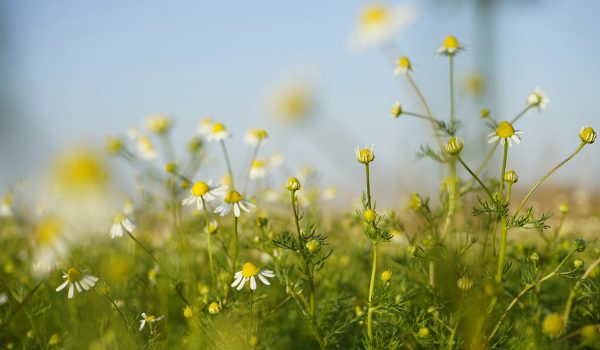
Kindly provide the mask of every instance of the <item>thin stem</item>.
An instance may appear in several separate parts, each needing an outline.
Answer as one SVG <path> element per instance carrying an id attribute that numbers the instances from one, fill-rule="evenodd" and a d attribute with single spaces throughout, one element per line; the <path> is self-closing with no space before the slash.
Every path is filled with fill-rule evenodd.
<path id="1" fill-rule="evenodd" d="M 232 271 L 236 271 L 235 270 L 238 265 L 238 217 L 234 215 L 234 253 L 233 266 Z"/>
<path id="2" fill-rule="evenodd" d="M 368 310 L 367 323 L 369 343 L 372 344 L 373 337 L 372 328 L 372 316 L 374 308 L 372 304 L 373 299 L 373 295 L 375 283 L 376 270 L 377 256 L 377 243 L 373 241 L 373 247 L 372 268 L 369 287 L 368 302 L 369 306 Z"/>
<path id="3" fill-rule="evenodd" d="M 228 171 L 228 174 L 230 178 L 231 184 L 231 190 L 235 190 L 234 182 L 234 178 L 231 163 L 228 154 L 225 144 L 224 140 L 220 140 L 220 142 L 224 155 L 225 158 Z"/>
<path id="4" fill-rule="evenodd" d="M 434 118 L 430 108 L 424 96 L 409 72 L 405 76 L 409 83 L 416 93 L 419 99 L 425 110 L 431 125 L 432 130 L 437 144 L 440 150 L 443 150 L 443 143 L 438 132 L 437 133 L 436 121 Z"/>
<path id="5" fill-rule="evenodd" d="M 302 235 L 299 222 L 299 219 L 297 207 L 297 201 L 295 193 L 295 191 L 291 191 L 291 199 L 294 217 L 294 221 L 299 239 L 301 240 L 302 239 Z"/>
<path id="6" fill-rule="evenodd" d="M 495 335 L 509 312 L 523 295 L 533 288 L 539 286 L 544 282 L 549 279 L 557 275 L 558 271 L 564 264 L 576 251 L 576 249 L 572 249 L 569 253 L 559 264 L 554 270 L 536 282 L 529 284 L 527 284 L 521 292 L 519 292 L 507 307 L 497 322 L 494 328 L 487 339 L 488 344 L 492 340 Z"/>
<path id="7" fill-rule="evenodd" d="M 208 212 L 205 201 L 203 197 L 201 197 L 202 202 L 203 206 L 203 211 L 205 219 L 205 225 L 207 237 L 207 249 L 209 261 L 210 270 L 211 274 L 211 282 L 214 287 L 215 281 L 214 268 L 212 252 L 211 241 L 211 233 L 209 229 L 210 222 L 209 219 Z"/>
<path id="8" fill-rule="evenodd" d="M 513 217 L 517 217 L 518 213 L 520 212 L 527 201 L 534 191 L 550 176 L 561 167 L 569 161 L 576 155 L 577 155 L 586 144 L 584 141 L 578 147 L 573 153 L 544 175 L 533 187 L 528 193 L 525 197 L 520 204 Z"/>
<path id="9" fill-rule="evenodd" d="M 127 320 L 121 310 L 116 303 L 110 296 L 109 294 L 106 294 L 106 297 L 111 303 L 120 316 L 124 323 L 129 333 L 131 333 L 131 328 L 127 321 Z"/>
<path id="10" fill-rule="evenodd" d="M 490 198 L 491 199 L 493 200 L 493 196 L 489 189 L 487 187 L 482 181 L 468 166 L 460 156 L 461 155 L 457 155 L 458 160 L 469 173 L 481 186 L 486 192 Z"/>
<path id="11" fill-rule="evenodd" d="M 10 313 L 1 323 L 0 331 L 3 331 L 5 327 L 9 325 L 12 319 L 20 310 L 24 310 L 26 304 L 32 297 L 35 293 L 41 286 L 43 282 L 39 282 L 35 287 L 28 292 L 28 293 L 21 301 L 17 300 L 17 305 Z M 2 282 L 5 286 L 7 290 L 9 289 L 8 284 L 3 279 Z M 13 297 L 14 299 L 14 294 Z"/>
<path id="12" fill-rule="evenodd" d="M 244 182 L 243 190 L 242 194 L 245 196 L 246 195 L 247 187 L 249 183 L 250 173 L 255 160 L 257 157 L 258 153 L 262 140 L 258 140 L 255 148 L 254 149 L 253 154 L 251 158 L 249 166 L 247 171 L 246 174 Z"/>
<path id="13" fill-rule="evenodd" d="M 488 153 L 483 161 L 480 165 L 475 172 L 475 173 L 478 177 L 485 169 L 493 157 L 494 154 L 500 142 L 501 141 L 496 141 L 494 145 L 488 152 Z M 471 179 L 464 187 L 462 191 L 463 193 L 469 190 L 473 184 L 475 180 L 476 179 Z"/>
<path id="14" fill-rule="evenodd" d="M 506 251 L 508 230 L 507 223 L 507 214 L 501 216 L 501 226 L 500 249 L 498 257 L 497 272 L 495 277 L 496 283 L 502 283 Z M 504 200 L 504 176 L 506 171 L 506 167 L 508 151 L 508 141 L 505 139 L 504 146 L 503 159 L 501 172 L 500 181 L 499 195 L 501 200 Z M 496 240 L 495 234 L 494 230 L 494 240 Z"/>
<path id="15" fill-rule="evenodd" d="M 456 209 L 456 206 L 458 191 L 457 185 L 458 181 L 456 173 L 456 160 L 452 158 L 449 164 L 450 172 L 450 180 L 448 192 L 449 192 L 448 203 L 448 211 L 442 232 L 441 237 L 444 238 L 452 225 L 453 220 Z"/>
<path id="16" fill-rule="evenodd" d="M 366 178 L 367 196 L 367 205 L 368 209 L 372 209 L 371 198 L 370 178 L 369 167 L 369 163 L 365 163 Z"/>
<path id="17" fill-rule="evenodd" d="M 499 188 L 498 193 L 499 191 L 500 198 L 503 198 L 504 193 L 504 177 L 506 170 L 507 159 L 508 151 L 508 140 L 505 140 L 504 144 L 503 159 L 502 164 L 501 173 L 499 181 Z"/>
<path id="18" fill-rule="evenodd" d="M 514 124 L 523 116 L 531 109 L 532 105 L 528 105 L 516 116 L 509 122 L 512 124 Z"/>
<path id="19" fill-rule="evenodd" d="M 249 338 L 252 337 L 253 332 L 253 328 L 252 326 L 253 320 L 252 316 L 253 312 L 253 296 L 254 294 L 252 290 L 251 292 L 249 314 Z"/>
<path id="20" fill-rule="evenodd" d="M 571 289 L 566 303 L 565 308 L 563 315 L 564 322 L 565 328 L 567 325 L 569 320 L 574 298 L 576 294 L 582 283 L 589 275 L 600 263 L 600 258 L 598 258 L 588 267 L 584 273 L 578 280 Z"/>
<path id="21" fill-rule="evenodd" d="M 455 126 L 456 121 L 455 112 L 455 105 L 454 100 L 455 102 L 454 93 L 454 55 L 452 54 L 448 56 L 449 58 L 450 85 L 450 116 L 451 128 Z"/>
<path id="22" fill-rule="evenodd" d="M 420 114 L 411 112 L 403 111 L 402 114 L 405 115 L 413 116 L 418 118 L 430 121 L 431 119 L 430 117 Z"/>

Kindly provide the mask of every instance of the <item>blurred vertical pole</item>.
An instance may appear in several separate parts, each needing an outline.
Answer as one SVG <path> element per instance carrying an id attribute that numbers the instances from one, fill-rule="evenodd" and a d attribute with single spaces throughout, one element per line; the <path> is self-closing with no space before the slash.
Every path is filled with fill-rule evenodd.
<path id="1" fill-rule="evenodd" d="M 477 71 L 484 75 L 484 91 L 481 102 L 493 111 L 497 108 L 496 93 L 496 52 L 494 43 L 496 39 L 495 32 L 495 21 L 494 14 L 495 0 L 475 0 L 475 16 L 474 25 L 475 29 L 474 33 L 475 49 L 473 53 L 475 56 L 475 62 Z"/>

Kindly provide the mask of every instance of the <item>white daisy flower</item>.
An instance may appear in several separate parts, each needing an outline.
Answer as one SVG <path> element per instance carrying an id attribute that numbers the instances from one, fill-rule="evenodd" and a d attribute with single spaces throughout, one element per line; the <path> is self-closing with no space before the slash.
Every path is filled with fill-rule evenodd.
<path id="1" fill-rule="evenodd" d="M 263 129 L 259 129 L 253 128 L 248 131 L 245 135 L 245 142 L 250 145 L 254 146 L 268 138 L 268 133 Z"/>
<path id="2" fill-rule="evenodd" d="M 210 132 L 207 136 L 207 140 L 210 141 L 220 141 L 225 139 L 229 137 L 229 133 L 224 124 L 223 124 L 219 122 L 212 123 L 212 127 Z"/>
<path id="3" fill-rule="evenodd" d="M 146 125 L 147 129 L 154 133 L 159 134 L 163 134 L 167 133 L 170 129 L 172 125 L 172 119 L 168 115 L 164 114 L 156 114 L 151 116 L 146 119 Z"/>
<path id="4" fill-rule="evenodd" d="M 234 214 L 237 218 L 241 215 L 241 210 L 248 212 L 254 207 L 254 204 L 244 198 L 239 192 L 235 191 L 229 191 L 223 199 L 223 203 L 218 206 L 213 213 L 217 213 L 223 216 L 227 215 L 233 208 Z"/>
<path id="5" fill-rule="evenodd" d="M 200 122 L 198 129 L 198 130 L 201 135 L 205 135 L 205 136 L 210 134 L 212 130 L 214 122 L 211 117 L 204 117 Z"/>
<path id="6" fill-rule="evenodd" d="M 156 150 L 150 138 L 144 135 L 140 135 L 137 139 L 137 145 L 138 151 L 142 157 L 146 159 L 151 160 L 155 159 L 156 155 Z"/>
<path id="7" fill-rule="evenodd" d="M 210 201 L 214 200 L 218 196 L 223 196 L 226 190 L 224 186 L 211 186 L 212 180 L 207 183 L 201 181 L 197 181 L 192 187 L 190 191 L 190 195 L 182 201 L 182 205 L 191 205 L 195 204 L 198 210 L 202 210 L 204 206 L 204 201 Z"/>
<path id="8" fill-rule="evenodd" d="M 56 289 L 56 293 L 60 291 L 69 285 L 68 294 L 68 298 L 73 298 L 75 287 L 79 293 L 84 290 L 88 290 L 94 286 L 98 280 L 97 277 L 85 274 L 82 274 L 82 272 L 75 268 L 70 268 L 67 272 L 63 272 L 62 277 L 67 280 Z"/>
<path id="9" fill-rule="evenodd" d="M 250 281 L 250 288 L 252 291 L 256 290 L 257 285 L 255 276 L 259 278 L 262 283 L 266 285 L 270 285 L 270 282 L 266 279 L 276 277 L 272 270 L 265 270 L 261 271 L 258 267 L 251 263 L 248 262 L 243 265 L 243 270 L 236 272 L 234 276 L 235 280 L 230 286 L 240 291 L 244 286 L 247 281 Z"/>
<path id="10" fill-rule="evenodd" d="M 411 63 L 407 56 L 402 56 L 397 62 L 396 67 L 394 70 L 394 75 L 406 75 L 408 72 L 413 70 L 412 64 Z"/>
<path id="11" fill-rule="evenodd" d="M 250 169 L 249 175 L 251 179 L 262 179 L 266 177 L 267 173 L 268 162 L 266 160 L 256 159 L 252 162 Z"/>
<path id="12" fill-rule="evenodd" d="M 34 255 L 32 265 L 35 273 L 41 275 L 46 275 L 54 269 L 57 262 L 62 258 L 66 257 L 69 251 L 69 244 L 64 233 L 65 227 L 64 223 L 56 217 L 52 216 L 47 216 L 40 220 L 35 232 L 34 241 Z"/>
<path id="13" fill-rule="evenodd" d="M 396 33 L 413 23 L 416 17 L 416 11 L 413 5 L 409 4 L 402 4 L 391 6 L 380 4 L 369 4 L 361 10 L 356 27 L 350 37 L 350 43 L 352 47 L 357 49 L 381 45 L 393 38 Z"/>
<path id="14" fill-rule="evenodd" d="M 139 330 L 142 331 L 146 324 L 146 323 L 151 324 L 159 321 L 163 319 L 164 317 L 164 315 L 160 316 L 157 317 L 153 315 L 147 314 L 144 312 L 141 313 L 142 320 L 140 320 L 140 325 Z"/>
<path id="15" fill-rule="evenodd" d="M 549 99 L 539 87 L 537 87 L 528 97 L 525 103 L 525 105 L 529 107 L 533 107 L 540 111 L 545 108 L 548 103 L 550 100 Z"/>
<path id="16" fill-rule="evenodd" d="M 325 200 L 329 201 L 334 200 L 337 196 L 337 192 L 338 194 L 337 188 L 333 186 L 330 186 L 326 188 L 325 189 L 322 193 L 322 198 Z"/>
<path id="17" fill-rule="evenodd" d="M 119 213 L 114 216 L 113 224 L 110 231 L 110 235 L 111 239 L 117 238 L 118 237 L 122 237 L 124 233 L 124 230 L 129 233 L 133 232 L 136 226 L 123 214 Z"/>
<path id="18" fill-rule="evenodd" d="M 285 159 L 285 157 L 280 153 L 276 153 L 269 157 L 268 163 L 270 168 L 272 169 L 276 168 L 280 166 L 284 163 Z"/>
<path id="19" fill-rule="evenodd" d="M 367 144 L 364 148 L 356 147 L 355 150 L 355 155 L 359 163 L 367 164 L 373 161 L 375 157 L 374 154 L 374 144 L 371 144 L 370 148 Z"/>
<path id="20" fill-rule="evenodd" d="M 512 124 L 507 121 L 501 121 L 494 132 L 488 135 L 489 138 L 488 143 L 495 143 L 499 138 L 504 145 L 507 141 L 510 148 L 512 146 L 511 140 L 518 144 L 521 142 L 520 134 L 522 134 L 521 130 L 516 132 L 512 125 Z"/>
<path id="21" fill-rule="evenodd" d="M 460 51 L 464 49 L 464 47 L 460 44 L 455 36 L 450 35 L 445 38 L 443 43 L 441 47 L 437 50 L 437 54 L 440 55 L 444 55 L 449 56 L 454 55 Z"/>

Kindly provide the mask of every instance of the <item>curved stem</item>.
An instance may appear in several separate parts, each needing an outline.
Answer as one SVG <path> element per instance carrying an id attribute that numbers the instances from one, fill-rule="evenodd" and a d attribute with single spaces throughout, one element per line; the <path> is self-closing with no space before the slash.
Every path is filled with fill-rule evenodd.
<path id="1" fill-rule="evenodd" d="M 487 339 L 488 344 L 492 340 L 495 335 L 509 312 L 523 295 L 533 288 L 540 285 L 547 280 L 557 275 L 557 274 L 560 269 L 564 264 L 576 251 L 576 249 L 572 249 L 569 253 L 559 264 L 554 270 L 536 282 L 529 284 L 527 284 L 521 292 L 519 292 L 507 307 L 495 325 L 495 326 L 490 334 Z"/>
<path id="2" fill-rule="evenodd" d="M 525 204 L 535 190 L 550 176 L 556 171 L 570 160 L 581 151 L 581 149 L 587 144 L 583 141 L 574 152 L 569 156 L 553 168 L 542 177 L 532 188 L 527 194 L 522 201 L 516 211 L 513 217 L 517 217 L 517 216 L 522 209 Z"/>
<path id="3" fill-rule="evenodd" d="M 405 76 L 412 88 L 413 88 L 425 110 L 431 125 L 432 130 L 437 144 L 440 150 L 443 150 L 444 145 L 437 131 L 436 122 L 434 118 L 430 108 L 424 96 L 409 72 Z"/>
<path id="4" fill-rule="evenodd" d="M 566 303 L 565 308 L 563 315 L 564 322 L 565 328 L 567 325 L 569 320 L 574 298 L 576 294 L 582 283 L 589 275 L 600 263 L 600 258 L 598 258 L 588 267 L 583 275 L 582 275 L 571 289 Z"/>
<path id="5" fill-rule="evenodd" d="M 373 298 L 373 294 L 375 283 L 376 270 L 377 256 L 377 243 L 373 242 L 372 270 L 371 273 L 368 298 L 369 309 L 368 310 L 367 323 L 369 343 L 372 344 L 373 337 L 372 328 L 372 316 L 374 308 L 372 304 Z"/>
<path id="6" fill-rule="evenodd" d="M 514 124 L 523 116 L 531 109 L 532 105 L 528 105 L 516 116 L 509 122 L 512 124 Z"/>
<path id="7" fill-rule="evenodd" d="M 106 297 L 111 303 L 120 316 L 124 323 L 129 333 L 131 333 L 131 329 L 132 330 L 125 317 L 121 310 L 116 303 L 110 296 L 109 294 L 106 294 Z"/>

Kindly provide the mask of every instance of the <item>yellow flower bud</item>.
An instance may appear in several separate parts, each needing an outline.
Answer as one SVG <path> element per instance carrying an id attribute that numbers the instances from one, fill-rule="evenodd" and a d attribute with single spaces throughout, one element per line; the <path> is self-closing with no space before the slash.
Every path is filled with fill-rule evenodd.
<path id="1" fill-rule="evenodd" d="M 561 315 L 557 313 L 554 313 L 547 315 L 543 322 L 542 327 L 543 332 L 552 337 L 555 337 L 561 334 L 564 328 L 564 321 Z"/>
<path id="2" fill-rule="evenodd" d="M 288 180 L 287 184 L 287 188 L 288 190 L 293 192 L 297 191 L 301 189 L 301 185 L 298 179 L 294 177 L 292 177 Z"/>
<path id="3" fill-rule="evenodd" d="M 580 128 L 579 136 L 583 143 L 584 142 L 588 144 L 590 144 L 594 143 L 595 139 L 596 139 L 597 135 L 593 128 L 588 126 L 584 126 Z"/>

